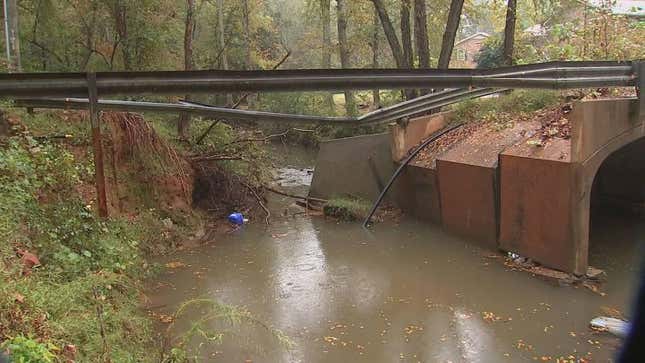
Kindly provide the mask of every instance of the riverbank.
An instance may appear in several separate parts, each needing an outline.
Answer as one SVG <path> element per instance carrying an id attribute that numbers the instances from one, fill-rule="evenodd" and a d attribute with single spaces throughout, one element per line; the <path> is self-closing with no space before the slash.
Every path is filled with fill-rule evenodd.
<path id="1" fill-rule="evenodd" d="M 158 362 L 172 353 L 152 331 L 152 319 L 139 308 L 147 302 L 141 283 L 165 267 L 150 262 L 151 257 L 197 245 L 205 233 L 205 226 L 215 211 L 205 212 L 192 207 L 195 187 L 205 188 L 197 181 L 203 174 L 243 178 L 229 169 L 205 168 L 196 171 L 185 156 L 188 152 L 159 134 L 169 133 L 164 123 L 157 123 L 154 128 L 139 115 L 120 113 L 104 113 L 104 150 L 109 218 L 98 218 L 88 120 L 84 113 L 63 111 L 28 114 L 19 109 L 3 110 L 0 131 L 0 257 L 4 261 L 0 281 L 0 345 L 15 361 L 38 362 L 76 361 L 81 362 Z M 248 195 L 223 186 L 223 191 L 238 193 L 225 202 L 243 204 Z M 215 200 L 202 202 L 205 207 L 226 209 L 228 204 Z M 212 143 L 233 137 L 220 129 L 208 142 Z M 236 167 L 234 161 L 226 167 Z M 209 143 L 201 150 L 208 151 Z"/>

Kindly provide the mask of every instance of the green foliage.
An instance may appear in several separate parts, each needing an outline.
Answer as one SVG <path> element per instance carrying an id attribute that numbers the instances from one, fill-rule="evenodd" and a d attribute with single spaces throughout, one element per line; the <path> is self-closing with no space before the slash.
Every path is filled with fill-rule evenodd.
<path id="1" fill-rule="evenodd" d="M 19 363 L 53 363 L 55 360 L 55 355 L 51 352 L 59 349 L 51 344 L 43 344 L 31 338 L 20 335 L 8 340 L 7 340 L 0 346 L 2 349 L 10 352 L 12 358 L 12 362 Z"/>
<path id="2" fill-rule="evenodd" d="M 11 111 L 21 118 L 26 126 L 31 130 L 35 130 L 34 136 L 46 138 L 51 137 L 65 137 L 68 142 L 76 146 L 85 146 L 90 144 L 90 127 L 89 120 L 79 116 L 79 113 L 66 111 L 40 111 L 31 115 L 18 108 L 13 108 Z"/>
<path id="3" fill-rule="evenodd" d="M 307 93 L 301 92 L 299 93 L 273 93 L 263 94 L 260 100 L 260 109 L 273 112 L 289 113 L 294 114 L 326 115 L 333 116 L 334 114 L 329 109 L 327 105 L 327 94 L 320 92 L 313 92 Z"/>
<path id="4" fill-rule="evenodd" d="M 529 113 L 555 104 L 560 100 L 559 93 L 554 91 L 546 90 L 516 90 L 508 94 L 504 94 L 497 97 L 484 98 L 462 102 L 453 106 L 454 115 L 454 119 L 460 122 L 486 121 L 493 122 L 508 120 L 510 114 L 516 116 Z"/>
<path id="5" fill-rule="evenodd" d="M 477 68 L 494 68 L 499 67 L 504 65 L 503 52 L 503 43 L 499 37 L 491 37 L 484 43 L 479 53 L 475 57 L 475 61 L 477 65 Z"/>
<path id="6" fill-rule="evenodd" d="M 346 197 L 335 197 L 328 201 L 323 208 L 324 215 L 336 218 L 342 221 L 356 221 L 365 218 L 369 212 L 371 206 L 369 202 L 363 199 Z"/>
<path id="7" fill-rule="evenodd" d="M 241 337 L 250 336 L 250 331 L 257 329 L 265 333 L 279 346 L 289 350 L 294 344 L 290 338 L 281 331 L 256 318 L 246 308 L 221 303 L 212 299 L 200 298 L 187 301 L 181 304 L 174 315 L 173 323 L 168 327 L 169 331 L 178 330 L 174 322 L 180 321 L 185 316 L 193 316 L 197 314 L 198 318 L 191 320 L 191 324 L 187 329 L 176 332 L 177 339 L 176 346 L 171 350 L 169 355 L 163 359 L 164 363 L 182 362 L 192 360 L 197 362 L 201 349 L 210 345 L 222 344 L 223 340 L 227 338 L 237 338 L 237 344 L 242 344 Z M 243 334 L 237 334 L 230 329 L 251 329 Z M 183 350 L 186 346 L 196 347 L 195 350 Z"/>
<path id="8" fill-rule="evenodd" d="M 0 275 L 0 339 L 10 338 L 5 344 L 11 345 L 14 359 L 20 359 L 17 354 L 29 361 L 48 362 L 35 356 L 44 352 L 29 340 L 15 337 L 33 337 L 52 353 L 51 344 L 62 346 L 70 343 L 78 346 L 79 361 L 97 361 L 103 353 L 104 342 L 99 331 L 100 324 L 109 332 L 106 338 L 114 361 L 143 361 L 149 348 L 148 321 L 137 312 L 138 299 L 136 280 L 146 272 L 140 252 L 140 244 L 150 232 L 142 225 L 119 219 L 100 221 L 95 217 L 91 206 L 84 205 L 76 189 L 91 168 L 87 161 L 76 159 L 63 145 L 37 140 L 29 136 L 5 138 L 0 144 L 0 250 L 0 255 L 7 265 Z M 42 266 L 33 270 L 29 276 L 21 277 L 22 263 L 14 251 L 15 247 L 25 249 L 38 256 Z M 99 304 L 103 307 L 103 314 L 99 317 L 96 309 Z"/>

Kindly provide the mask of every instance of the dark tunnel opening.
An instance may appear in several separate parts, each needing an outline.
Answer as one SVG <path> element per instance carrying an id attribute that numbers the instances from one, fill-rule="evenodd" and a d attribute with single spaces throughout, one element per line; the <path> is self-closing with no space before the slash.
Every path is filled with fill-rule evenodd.
<path id="1" fill-rule="evenodd" d="M 622 278 L 629 279 L 638 270 L 645 244 L 645 138 L 635 141 L 614 152 L 604 160 L 597 172 L 592 186 L 589 233 L 589 265 L 603 269 L 614 278 Z"/>

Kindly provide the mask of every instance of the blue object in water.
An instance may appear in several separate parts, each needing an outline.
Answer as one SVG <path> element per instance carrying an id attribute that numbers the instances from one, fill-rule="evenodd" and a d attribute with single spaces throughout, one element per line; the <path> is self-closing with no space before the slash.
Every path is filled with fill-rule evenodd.
<path id="1" fill-rule="evenodd" d="M 244 223 L 244 218 L 242 214 L 240 213 L 233 213 L 228 216 L 228 218 L 229 222 L 236 225 L 243 225 Z"/>

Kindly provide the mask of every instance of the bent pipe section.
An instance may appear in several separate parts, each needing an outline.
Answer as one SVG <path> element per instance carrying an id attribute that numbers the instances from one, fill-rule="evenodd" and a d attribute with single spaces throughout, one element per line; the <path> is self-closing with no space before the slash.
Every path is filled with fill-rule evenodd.
<path id="1" fill-rule="evenodd" d="M 446 128 L 434 134 L 415 149 L 412 152 L 401 164 L 396 170 L 378 197 L 371 209 L 369 213 L 363 222 L 362 226 L 366 229 L 369 225 L 370 220 L 374 214 L 387 193 L 396 179 L 402 171 L 415 156 L 422 150 L 431 143 L 435 141 L 447 133 L 463 126 L 463 124 L 459 124 Z"/>
<path id="2" fill-rule="evenodd" d="M 427 111 L 445 106 L 468 99 L 476 98 L 504 91 L 504 89 L 492 89 L 488 88 L 471 90 L 461 89 L 451 95 L 442 95 L 438 93 L 434 97 L 430 97 L 411 105 L 409 101 L 393 106 L 385 113 L 379 113 L 372 117 L 366 118 L 368 114 L 361 117 L 332 117 L 300 115 L 234 109 L 208 106 L 192 102 L 183 101 L 178 104 L 147 102 L 106 100 L 98 100 L 100 110 L 143 112 L 167 112 L 174 113 L 183 112 L 219 118 L 247 121 L 284 121 L 297 122 L 369 124 L 392 121 L 399 118 L 412 116 Z M 15 106 L 20 107 L 40 108 L 87 109 L 89 104 L 87 99 L 67 98 L 69 99 L 19 99 L 14 101 Z"/>

